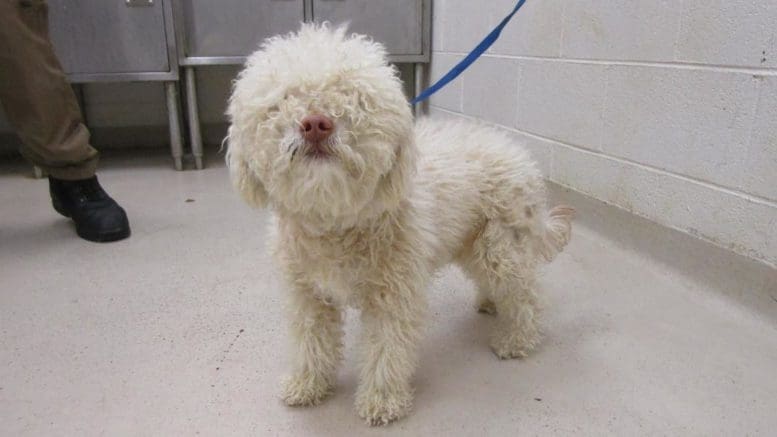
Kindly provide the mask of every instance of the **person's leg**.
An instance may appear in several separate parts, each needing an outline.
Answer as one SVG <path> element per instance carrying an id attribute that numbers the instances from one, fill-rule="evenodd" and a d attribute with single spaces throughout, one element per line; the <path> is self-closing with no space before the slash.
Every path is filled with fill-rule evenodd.
<path id="1" fill-rule="evenodd" d="M 126 212 L 101 188 L 95 174 L 99 153 L 89 145 L 89 132 L 83 122 L 75 96 L 55 55 L 48 34 L 48 8 L 45 0 L 0 0 L 0 100 L 7 116 L 23 143 L 22 154 L 35 164 L 48 172 L 50 192 L 54 208 L 63 215 L 73 219 L 78 235 L 87 240 L 104 242 L 122 239 L 131 235 Z"/>
<path id="2" fill-rule="evenodd" d="M 68 180 L 86 179 L 94 175 L 99 153 L 89 145 L 89 132 L 83 122 L 76 98 L 56 57 L 48 37 L 47 3 L 40 0 L 1 0 L 0 5 L 0 96 L 6 115 L 24 144 L 21 152 L 25 157 L 57 179 Z"/>

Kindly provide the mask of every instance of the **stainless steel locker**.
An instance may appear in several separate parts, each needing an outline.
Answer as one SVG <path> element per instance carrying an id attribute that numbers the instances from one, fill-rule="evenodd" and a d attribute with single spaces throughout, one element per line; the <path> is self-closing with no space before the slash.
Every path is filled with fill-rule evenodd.
<path id="1" fill-rule="evenodd" d="M 178 4 L 177 18 L 181 19 L 181 32 L 179 53 L 182 65 L 225 64 L 241 64 L 247 56 L 256 50 L 263 39 L 281 33 L 286 33 L 297 29 L 304 18 L 304 0 L 180 0 Z"/>
<path id="2" fill-rule="evenodd" d="M 180 122 L 181 118 L 177 87 L 178 67 L 174 33 L 172 5 L 169 0 L 49 0 L 49 29 L 53 46 L 70 81 L 76 83 L 111 81 L 164 81 L 169 122 L 171 151 L 176 169 L 181 170 L 183 166 L 183 148 Z"/>
<path id="3" fill-rule="evenodd" d="M 312 16 L 314 20 L 318 22 L 329 21 L 335 24 L 350 22 L 349 31 L 369 35 L 386 45 L 387 49 L 393 60 L 400 62 L 406 62 L 419 59 L 424 53 L 424 4 L 424 0 L 313 0 Z"/>
<path id="4" fill-rule="evenodd" d="M 50 31 L 52 42 L 66 72 L 73 82 L 132 80 L 173 80 L 177 78 L 177 69 L 173 40 L 167 38 L 168 32 L 172 38 L 172 10 L 166 11 L 164 0 L 49 0 Z"/>

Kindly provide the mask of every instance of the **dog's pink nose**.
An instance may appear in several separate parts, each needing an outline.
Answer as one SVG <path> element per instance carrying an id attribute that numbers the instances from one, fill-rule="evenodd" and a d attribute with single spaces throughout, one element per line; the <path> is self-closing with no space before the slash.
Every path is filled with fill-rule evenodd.
<path id="1" fill-rule="evenodd" d="M 301 123 L 300 130 L 305 140 L 313 142 L 321 142 L 328 138 L 332 133 L 334 129 L 334 125 L 331 119 L 323 115 L 309 115 L 302 120 Z"/>

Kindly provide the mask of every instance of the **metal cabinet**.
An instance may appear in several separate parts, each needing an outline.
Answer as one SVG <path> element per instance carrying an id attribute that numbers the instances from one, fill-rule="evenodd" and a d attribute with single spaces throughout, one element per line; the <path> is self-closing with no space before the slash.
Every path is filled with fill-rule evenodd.
<path id="1" fill-rule="evenodd" d="M 352 31 L 369 35 L 386 45 L 392 62 L 428 62 L 430 58 L 431 12 L 431 0 L 196 0 L 174 0 L 174 8 L 179 64 L 183 66 L 242 64 L 248 55 L 255 51 L 262 40 L 271 36 L 296 30 L 303 21 L 329 21 L 335 24 L 348 22 Z"/>
<path id="2" fill-rule="evenodd" d="M 163 81 L 165 85 L 167 106 L 169 118 L 171 150 L 176 168 L 181 170 L 183 152 L 180 119 L 180 107 L 176 85 L 178 78 L 178 65 L 175 45 L 172 6 L 169 0 L 49 0 L 49 30 L 53 46 L 70 81 L 74 83 L 132 81 Z"/>
<path id="3" fill-rule="evenodd" d="M 425 38 L 425 32 L 429 32 L 429 26 L 424 26 L 424 17 L 428 12 L 429 2 L 420 0 L 313 0 L 312 7 L 312 15 L 314 20 L 318 22 L 328 21 L 335 24 L 349 22 L 351 31 L 372 36 L 375 40 L 384 44 L 391 56 L 393 62 L 423 62 L 428 61 L 428 45 L 429 37 Z"/>
<path id="4" fill-rule="evenodd" d="M 165 13 L 162 2 L 143 3 L 143 6 L 130 6 L 134 2 L 95 0 L 50 0 L 50 36 L 66 72 L 71 80 L 78 82 L 102 80 L 134 79 L 143 74 L 155 73 L 157 78 L 176 79 L 176 74 L 171 68 L 174 52 L 168 52 L 165 22 Z"/>
<path id="5" fill-rule="evenodd" d="M 203 152 L 197 103 L 195 66 L 242 64 L 264 38 L 296 30 L 301 22 L 329 21 L 335 24 L 349 22 L 351 31 L 369 35 L 386 45 L 391 63 L 414 63 L 416 69 L 414 87 L 417 92 L 425 75 L 424 64 L 430 61 L 431 17 L 431 0 L 49 0 L 50 32 L 54 47 L 70 80 L 75 83 L 102 81 L 165 81 L 170 131 L 170 142 L 176 168 L 182 169 L 182 145 L 180 108 L 177 85 L 179 65 L 184 67 L 187 110 L 192 151 L 197 169 L 202 168 Z"/>
<path id="6" fill-rule="evenodd" d="M 416 67 L 414 89 L 418 91 L 425 73 L 424 66 L 430 59 L 431 19 L 431 0 L 181 0 L 173 0 L 179 63 L 184 69 L 186 87 L 190 140 L 197 168 L 202 168 L 203 151 L 200 128 L 196 90 L 195 66 L 243 64 L 247 56 L 257 49 L 260 42 L 267 37 L 296 30 L 302 21 L 329 21 L 336 24 L 350 21 L 352 31 L 369 35 L 387 46 L 390 60 L 397 63 L 414 63 Z"/>
<path id="7" fill-rule="evenodd" d="M 268 37 L 296 29 L 304 19 L 304 0 L 256 0 L 252 1 L 238 0 L 186 0 L 178 2 L 176 13 L 179 25 L 179 58 L 182 65 L 225 64 L 242 64 L 246 56 L 256 50 L 260 42 Z"/>

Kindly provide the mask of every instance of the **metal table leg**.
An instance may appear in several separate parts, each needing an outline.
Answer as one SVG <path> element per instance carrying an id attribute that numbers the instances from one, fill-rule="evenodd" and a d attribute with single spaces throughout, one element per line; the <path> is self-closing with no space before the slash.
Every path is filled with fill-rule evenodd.
<path id="1" fill-rule="evenodd" d="M 185 75 L 187 100 L 187 106 L 190 135 L 190 142 L 195 161 L 196 169 L 203 169 L 203 148 L 198 110 L 195 69 L 190 66 L 185 68 Z"/>
<path id="2" fill-rule="evenodd" d="M 426 64 L 418 62 L 414 64 L 415 70 L 414 91 L 414 95 L 416 96 L 425 89 L 426 81 Z M 421 102 L 414 105 L 414 112 L 416 116 L 424 115 L 428 114 L 426 102 Z"/>
<path id="3" fill-rule="evenodd" d="M 183 149 L 180 119 L 180 107 L 175 82 L 165 82 L 166 98 L 169 119 L 170 139 L 171 151 L 174 162 L 175 168 L 180 171 L 183 169 Z"/>

